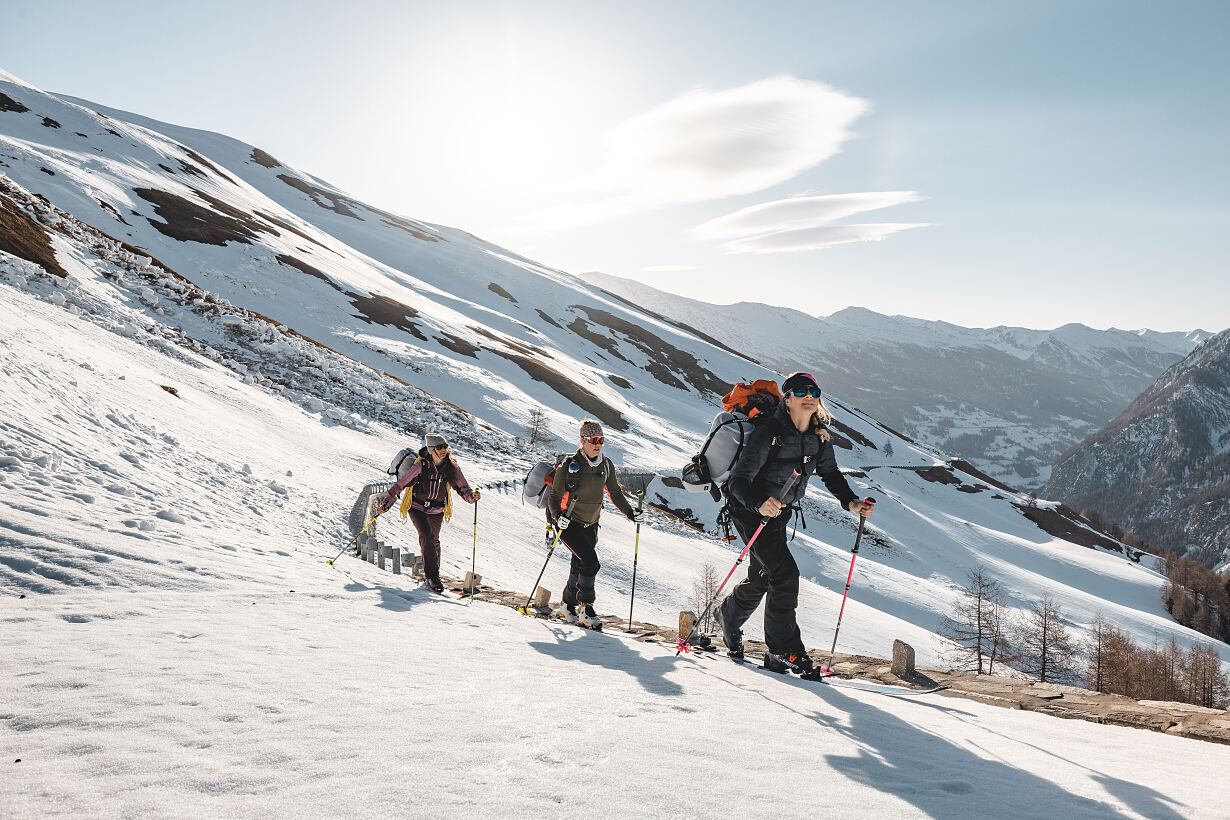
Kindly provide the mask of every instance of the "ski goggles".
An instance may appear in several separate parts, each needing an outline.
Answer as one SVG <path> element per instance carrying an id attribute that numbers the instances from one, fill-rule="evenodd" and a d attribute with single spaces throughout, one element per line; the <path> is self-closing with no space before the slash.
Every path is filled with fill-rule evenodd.
<path id="1" fill-rule="evenodd" d="M 589 437 L 582 437 L 581 441 L 584 443 L 600 445 L 604 443 L 604 436 L 591 436 Z"/>
<path id="2" fill-rule="evenodd" d="M 444 443 L 434 446 L 433 450 L 437 452 L 441 452 L 446 451 L 450 449 L 449 443 Z"/>
<path id="3" fill-rule="evenodd" d="M 821 397 L 822 391 L 818 386 L 813 386 L 809 387 L 798 387 L 787 390 L 786 395 L 798 397 L 810 396 L 817 399 Z"/>

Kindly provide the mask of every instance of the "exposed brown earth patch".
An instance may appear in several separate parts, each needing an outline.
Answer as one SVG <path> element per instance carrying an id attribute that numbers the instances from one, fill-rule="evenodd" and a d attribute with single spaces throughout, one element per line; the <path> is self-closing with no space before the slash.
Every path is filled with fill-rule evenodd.
<path id="1" fill-rule="evenodd" d="M 951 469 L 947 467 L 938 466 L 934 466 L 929 468 L 914 470 L 918 475 L 929 482 L 947 485 L 959 485 L 962 483 L 960 479 L 956 477 Z"/>
<path id="2" fill-rule="evenodd" d="M 969 484 L 963 484 L 957 487 L 958 491 L 972 494 L 981 492 L 990 488 L 983 484 L 967 485 Z"/>
<path id="3" fill-rule="evenodd" d="M 873 443 L 858 431 L 839 421 L 834 419 L 829 428 L 838 430 L 848 438 L 853 440 L 865 447 L 869 447 L 874 450 L 879 450 L 874 443 Z"/>
<path id="4" fill-rule="evenodd" d="M 847 450 L 853 450 L 853 443 L 841 433 L 834 430 L 830 429 L 830 439 L 835 447 Z"/>
<path id="5" fill-rule="evenodd" d="M 286 184 L 308 195 L 316 205 L 327 210 L 362 221 L 356 213 L 348 207 L 346 198 L 319 188 L 295 177 L 285 174 L 279 174 L 277 178 Z"/>
<path id="6" fill-rule="evenodd" d="M 242 219 L 223 214 L 192 202 L 181 196 L 157 189 L 145 188 L 135 188 L 134 193 L 154 205 L 156 215 L 162 219 L 161 223 L 151 219 L 147 220 L 160 232 L 174 239 L 222 246 L 231 241 L 249 244 L 259 230 L 271 230 L 255 222 L 252 217 L 229 206 L 223 206 L 229 211 L 241 214 L 247 218 Z"/>
<path id="7" fill-rule="evenodd" d="M 948 462 L 953 469 L 958 470 L 974 477 L 991 486 L 1010 493 L 1018 493 L 1018 490 L 996 480 L 982 472 L 966 461 L 961 459 L 953 459 Z"/>
<path id="8" fill-rule="evenodd" d="M 607 379 L 618 387 L 625 389 L 631 389 L 632 387 L 631 383 L 626 379 L 617 375 L 612 374 L 608 374 Z"/>
<path id="9" fill-rule="evenodd" d="M 602 289 L 603 293 L 621 302 L 662 322 L 686 331 L 716 347 L 747 361 L 757 363 L 751 358 L 690 325 L 669 318 L 650 310 L 623 297 Z"/>
<path id="10" fill-rule="evenodd" d="M 578 335 L 617 358 L 625 362 L 630 361 L 619 352 L 617 342 L 609 337 L 593 332 L 586 321 L 578 317 L 569 324 L 567 329 Z M 677 386 L 682 387 L 682 384 L 675 380 Z"/>
<path id="11" fill-rule="evenodd" d="M 677 348 L 645 329 L 599 308 L 578 305 L 573 307 L 585 311 L 591 321 L 622 335 L 649 357 L 650 363 L 644 368 L 657 380 L 665 384 L 683 389 L 683 385 L 675 374 L 680 374 L 685 381 L 700 393 L 710 393 L 720 396 L 725 394 L 729 388 L 728 384 L 699 363 L 693 355 Z"/>
<path id="12" fill-rule="evenodd" d="M 0 93 L 0 112 L 24 113 L 29 111 L 30 109 L 21 103 L 15 100 L 3 93 Z"/>
<path id="13" fill-rule="evenodd" d="M 520 353 L 531 356 L 541 356 L 547 358 L 553 358 L 546 351 L 528 344 L 522 343 L 494 333 L 488 329 L 480 326 L 469 326 L 468 329 Z"/>
<path id="14" fill-rule="evenodd" d="M 204 157 L 183 145 L 177 145 L 185 154 L 199 165 L 205 166 L 218 176 L 234 184 L 237 184 L 233 179 L 218 168 Z"/>
<path id="15" fill-rule="evenodd" d="M 40 167 L 40 171 L 51 176 L 55 176 L 55 172 L 45 167 Z"/>
<path id="16" fill-rule="evenodd" d="M 309 242 L 314 244 L 323 249 L 336 253 L 322 243 L 305 232 L 269 214 L 259 210 L 254 212 L 254 214 L 264 220 L 304 239 Z"/>
<path id="17" fill-rule="evenodd" d="M 281 163 L 269 154 L 258 148 L 254 148 L 251 154 L 251 160 L 266 168 L 280 167 Z"/>
<path id="18" fill-rule="evenodd" d="M 98 199 L 97 200 L 100 206 L 113 214 L 117 220 L 126 225 L 130 226 L 114 206 L 104 200 Z"/>
<path id="19" fill-rule="evenodd" d="M 373 295 L 363 296 L 349 292 L 351 303 L 359 312 L 357 317 L 368 323 L 395 327 L 408 333 L 425 343 L 429 339 L 424 336 L 412 319 L 419 315 L 419 311 L 409 306 L 383 295 Z"/>
<path id="20" fill-rule="evenodd" d="M 546 384 L 562 396 L 609 427 L 619 431 L 628 430 L 629 424 L 617 410 L 589 391 L 557 371 L 534 359 L 494 349 L 487 349 L 492 353 L 516 364 L 533 379 Z"/>
<path id="21" fill-rule="evenodd" d="M 515 304 L 517 303 L 517 299 L 503 287 L 494 282 L 489 284 L 488 289 Z"/>
<path id="22" fill-rule="evenodd" d="M 176 173 L 175 170 L 166 165 L 162 163 L 158 163 L 158 167 L 169 173 L 173 175 Z"/>
<path id="23" fill-rule="evenodd" d="M 482 349 L 466 340 L 449 333 L 444 333 L 440 336 L 436 337 L 436 341 L 446 348 L 456 353 L 472 358 L 477 359 L 477 352 Z"/>
<path id="24" fill-rule="evenodd" d="M 181 168 L 185 173 L 203 178 L 207 175 L 203 170 L 182 159 L 177 159 L 178 162 Z"/>
<path id="25" fill-rule="evenodd" d="M 1013 502 L 1013 506 L 1020 510 L 1026 518 L 1032 521 L 1048 534 L 1090 548 L 1099 547 L 1118 552 L 1124 552 L 1123 544 L 1088 528 L 1088 524 L 1076 513 L 1064 505 L 1055 508 L 1033 507 Z M 1141 552 L 1127 551 L 1128 556 L 1138 562 Z"/>
<path id="26" fill-rule="evenodd" d="M 42 121 L 42 126 L 57 129 L 61 128 L 61 124 L 49 117 L 44 117 Z"/>
<path id="27" fill-rule="evenodd" d="M 559 329 L 563 330 L 564 328 L 560 325 L 541 309 L 536 309 L 537 313 L 542 320 Z"/>
<path id="28" fill-rule="evenodd" d="M 66 277 L 67 273 L 57 261 L 49 235 L 45 229 L 32 218 L 12 200 L 5 196 L 0 198 L 0 249 L 19 258 L 38 265 L 49 273 L 62 278 Z"/>

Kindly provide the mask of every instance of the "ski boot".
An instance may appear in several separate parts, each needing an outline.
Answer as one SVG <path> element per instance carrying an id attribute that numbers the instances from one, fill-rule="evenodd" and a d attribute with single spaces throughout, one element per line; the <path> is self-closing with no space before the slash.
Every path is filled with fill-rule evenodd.
<path id="1" fill-rule="evenodd" d="M 781 674 L 792 672 L 801 676 L 810 676 L 814 671 L 814 662 L 805 651 L 782 653 L 775 653 L 766 651 L 763 660 L 763 668 Z"/>
<path id="2" fill-rule="evenodd" d="M 738 659 L 744 658 L 744 650 L 741 630 L 737 628 L 728 628 L 722 616 L 722 607 L 718 606 L 712 613 L 715 621 L 721 629 L 728 656 Z"/>
<path id="3" fill-rule="evenodd" d="M 575 604 L 565 604 L 564 608 L 556 611 L 555 616 L 569 624 L 577 624 L 579 619 Z"/>
<path id="4" fill-rule="evenodd" d="M 592 604 L 586 604 L 583 611 L 578 619 L 578 623 L 582 626 L 591 629 L 600 631 L 602 627 L 602 622 L 593 608 Z"/>

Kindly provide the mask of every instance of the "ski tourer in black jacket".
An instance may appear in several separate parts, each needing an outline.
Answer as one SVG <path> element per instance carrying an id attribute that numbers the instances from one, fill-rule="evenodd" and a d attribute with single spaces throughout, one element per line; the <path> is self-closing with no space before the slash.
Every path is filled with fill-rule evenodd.
<path id="1" fill-rule="evenodd" d="M 730 495 L 745 514 L 754 514 L 768 498 L 777 496 L 785 482 L 796 469 L 800 477 L 786 498 L 777 499 L 785 506 L 792 506 L 805 495 L 809 476 L 818 474 L 827 488 L 840 502 L 845 510 L 858 499 L 838 467 L 830 434 L 818 418 L 814 418 L 812 431 L 802 432 L 796 428 L 787 411 L 786 403 L 781 401 L 769 419 L 755 428 L 744 445 L 727 485 Z"/>

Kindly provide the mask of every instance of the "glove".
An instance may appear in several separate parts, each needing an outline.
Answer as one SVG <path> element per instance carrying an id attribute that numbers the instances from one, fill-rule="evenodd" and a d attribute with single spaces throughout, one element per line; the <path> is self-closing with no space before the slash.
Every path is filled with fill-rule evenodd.
<path id="1" fill-rule="evenodd" d="M 378 505 L 378 509 L 379 513 L 383 514 L 389 511 L 393 506 L 395 502 L 394 499 L 391 499 L 387 497 L 382 498 Z"/>
<path id="2" fill-rule="evenodd" d="M 631 521 L 639 524 L 643 520 L 644 516 L 643 510 L 637 509 L 638 510 L 633 510 L 632 514 L 629 516 Z"/>
<path id="3" fill-rule="evenodd" d="M 565 530 L 570 526 L 571 522 L 569 517 L 562 514 L 556 518 L 555 523 L 556 529 L 561 532 Z"/>

